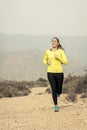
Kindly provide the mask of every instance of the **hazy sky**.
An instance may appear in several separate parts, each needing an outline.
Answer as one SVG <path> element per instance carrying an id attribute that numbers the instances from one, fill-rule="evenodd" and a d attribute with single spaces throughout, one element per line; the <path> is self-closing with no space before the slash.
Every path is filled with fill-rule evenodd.
<path id="1" fill-rule="evenodd" d="M 37 35 L 48 35 L 46 34 L 59 35 L 65 36 L 70 35 L 79 35 L 81 36 L 86 35 L 87 37 L 87 0 L 0 0 L 0 32 L 2 32 L 8 34 L 18 34 Z"/>

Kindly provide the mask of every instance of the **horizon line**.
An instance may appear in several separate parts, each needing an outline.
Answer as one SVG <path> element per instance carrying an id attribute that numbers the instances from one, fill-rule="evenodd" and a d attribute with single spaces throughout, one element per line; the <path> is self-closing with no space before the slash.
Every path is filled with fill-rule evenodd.
<path id="1" fill-rule="evenodd" d="M 52 36 L 65 37 L 87 37 L 87 35 L 63 35 L 51 34 L 28 34 L 18 33 L 14 33 L 10 34 L 12 33 L 7 34 L 7 33 L 0 32 L 0 34 L 10 36 L 16 35 L 19 36 L 17 35 L 30 36 Z"/>

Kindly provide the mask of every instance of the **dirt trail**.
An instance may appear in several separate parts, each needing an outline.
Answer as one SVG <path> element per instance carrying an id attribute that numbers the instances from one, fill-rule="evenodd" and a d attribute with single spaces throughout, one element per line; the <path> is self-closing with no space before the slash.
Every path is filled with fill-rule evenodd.
<path id="1" fill-rule="evenodd" d="M 28 96 L 23 97 L 5 98 L 0 99 L 0 130 L 87 130 L 87 99 L 81 100 L 78 101 L 80 102 L 73 104 L 75 103 L 70 103 L 66 102 L 63 93 L 59 99 L 59 103 L 60 111 L 56 113 L 53 110 L 53 103 L 51 94 L 46 94 L 45 92 L 46 88 L 44 86 L 43 88 L 39 87 L 37 88 L 33 88 L 31 89 L 32 93 Z"/>

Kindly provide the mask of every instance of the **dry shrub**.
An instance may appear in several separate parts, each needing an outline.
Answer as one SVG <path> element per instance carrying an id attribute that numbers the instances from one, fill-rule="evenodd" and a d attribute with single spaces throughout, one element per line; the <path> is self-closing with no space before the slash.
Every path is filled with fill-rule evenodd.
<path id="1" fill-rule="evenodd" d="M 48 87 L 45 91 L 45 93 L 49 93 L 48 94 L 52 93 L 52 91 L 50 87 Z"/>
<path id="2" fill-rule="evenodd" d="M 10 97 L 21 96 L 25 96 L 29 94 L 31 92 L 28 87 L 27 87 L 23 84 L 19 82 L 13 81 L 14 82 L 10 81 L 11 82 L 7 81 L 2 81 L 4 82 L 0 82 L 0 98 L 5 97 Z M 21 85 L 20 86 L 20 84 L 21 84 Z"/>
<path id="3" fill-rule="evenodd" d="M 84 93 L 83 95 L 85 96 L 83 97 L 87 97 L 85 93 L 86 91 L 87 91 L 87 74 L 86 74 L 83 76 L 72 76 L 70 73 L 67 77 L 66 79 L 65 77 L 63 88 L 63 93 L 67 93 L 67 95 L 66 99 L 69 101 L 75 102 L 76 100 L 76 94 L 81 94 Z"/>
<path id="4" fill-rule="evenodd" d="M 80 98 L 87 98 L 87 92 L 86 92 L 82 94 Z"/>

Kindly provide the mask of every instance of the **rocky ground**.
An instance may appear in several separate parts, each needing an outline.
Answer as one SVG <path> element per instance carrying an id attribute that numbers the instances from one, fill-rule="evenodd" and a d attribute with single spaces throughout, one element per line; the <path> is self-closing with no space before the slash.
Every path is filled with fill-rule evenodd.
<path id="1" fill-rule="evenodd" d="M 31 89 L 31 93 L 27 96 L 21 97 L 5 98 L 1 98 L 0 101 L 0 130 L 87 130 L 87 98 L 83 99 L 78 98 L 78 99 L 77 103 L 71 103 L 66 101 L 65 98 L 66 95 L 62 94 L 60 98 L 59 99 L 59 108 L 60 108 L 59 112 L 54 112 L 53 107 L 54 107 L 51 94 L 49 94 L 45 93 L 46 88 L 44 87 L 37 87 Z"/>

